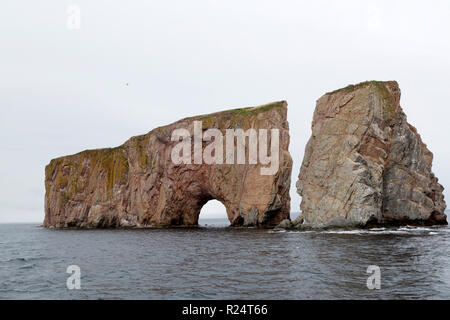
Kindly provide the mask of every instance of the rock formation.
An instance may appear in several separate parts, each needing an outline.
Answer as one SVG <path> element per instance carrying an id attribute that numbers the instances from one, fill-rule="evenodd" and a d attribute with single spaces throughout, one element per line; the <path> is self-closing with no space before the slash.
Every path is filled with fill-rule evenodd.
<path id="1" fill-rule="evenodd" d="M 344 226 L 364 226 L 376 224 L 446 224 L 445 205 L 442 187 L 431 170 L 433 156 L 421 139 L 415 128 L 408 123 L 400 105 L 400 90 L 396 82 L 381 82 L 371 81 L 347 87 L 324 95 L 317 102 L 312 123 L 312 135 L 307 145 L 297 184 L 298 193 L 302 196 L 301 209 L 304 220 L 304 226 L 315 227 Z"/>
<path id="2" fill-rule="evenodd" d="M 167 126 L 157 128 L 144 135 L 133 137 L 119 147 L 107 149 L 89 150 L 52 160 L 45 170 L 45 227 L 76 227 L 80 228 L 125 227 L 196 226 L 202 206 L 211 199 L 217 199 L 225 206 L 230 223 L 235 226 L 273 226 L 290 216 L 290 197 L 289 193 L 292 162 L 288 149 L 289 143 L 289 129 L 287 119 L 287 104 L 283 101 L 258 107 L 237 109 L 184 119 Z M 187 129 L 189 146 L 194 145 L 184 156 L 195 158 L 196 148 L 195 121 L 201 121 L 203 133 L 207 129 L 216 128 L 225 136 L 228 129 L 273 129 L 279 133 L 279 165 L 272 174 L 261 173 L 269 166 L 258 161 L 255 165 L 248 159 L 250 143 L 244 146 L 247 161 L 243 164 L 214 163 L 172 162 L 172 151 L 181 141 L 172 139 L 174 130 Z M 200 156 L 208 150 L 213 157 L 220 149 L 207 148 L 213 143 L 200 139 Z M 239 152 L 233 138 L 232 152 L 238 157 Z M 268 130 L 266 139 L 268 146 L 274 139 Z M 215 142 L 215 137 L 209 140 Z"/>

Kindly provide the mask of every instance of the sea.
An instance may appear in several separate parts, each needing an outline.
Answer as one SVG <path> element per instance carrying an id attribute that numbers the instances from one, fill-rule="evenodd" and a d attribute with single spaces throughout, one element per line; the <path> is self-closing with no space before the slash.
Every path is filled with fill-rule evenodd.
<path id="1" fill-rule="evenodd" d="M 0 299 L 232 299 L 273 299 L 277 300 L 296 299 L 450 299 L 450 228 L 446 226 L 436 227 L 424 227 L 376 228 L 367 230 L 281 231 L 263 229 L 229 228 L 226 219 L 202 219 L 198 228 L 150 229 L 117 230 L 111 229 L 81 230 L 60 230 L 43 228 L 38 224 L 0 224 Z"/>

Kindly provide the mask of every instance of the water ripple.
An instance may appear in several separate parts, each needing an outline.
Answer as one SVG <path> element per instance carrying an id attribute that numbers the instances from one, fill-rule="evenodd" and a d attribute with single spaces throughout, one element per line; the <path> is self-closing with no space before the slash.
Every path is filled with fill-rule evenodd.
<path id="1" fill-rule="evenodd" d="M 450 229 L 446 227 L 424 227 L 376 228 L 366 230 L 286 231 L 223 228 L 220 222 L 209 226 L 197 229 L 125 230 L 49 230 L 25 224 L 0 226 L 0 299 L 260 299 L 414 299 L 450 299 Z M 67 267 L 73 264 L 80 266 L 82 275 L 82 290 L 70 290 L 66 289 Z M 367 275 L 366 270 L 369 265 L 378 265 L 381 270 L 381 290 L 368 290 L 366 286 Z"/>

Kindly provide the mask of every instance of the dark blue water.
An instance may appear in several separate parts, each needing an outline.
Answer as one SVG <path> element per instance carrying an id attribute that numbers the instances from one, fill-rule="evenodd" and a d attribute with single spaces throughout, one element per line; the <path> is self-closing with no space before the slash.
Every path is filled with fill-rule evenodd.
<path id="1" fill-rule="evenodd" d="M 223 228 L 225 221 L 202 221 L 207 227 L 195 229 L 127 230 L 48 230 L 32 224 L 0 224 L 0 299 L 255 299 L 369 299 L 373 298 L 392 299 L 431 299 L 450 298 L 450 227 L 425 228 L 376 229 L 368 231 L 296 232 L 277 232 L 268 230 Z M 81 290 L 68 290 L 65 281 L 70 275 L 65 272 L 69 265 L 78 265 L 81 270 Z M 381 290 L 369 290 L 366 285 L 368 265 L 378 265 L 381 269 Z"/>

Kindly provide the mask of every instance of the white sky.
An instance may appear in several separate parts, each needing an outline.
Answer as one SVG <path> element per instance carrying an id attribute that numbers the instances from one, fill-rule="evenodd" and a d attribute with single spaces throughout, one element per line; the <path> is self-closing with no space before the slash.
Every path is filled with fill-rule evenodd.
<path id="1" fill-rule="evenodd" d="M 442 185 L 450 187 L 449 117 L 450 59 L 450 1 L 224 1 L 187 1 L 3 0 L 0 12 L 0 222 L 42 221 L 44 216 L 44 167 L 52 158 L 94 148 L 118 146 L 132 136 L 145 133 L 158 126 L 168 124 L 184 117 L 238 107 L 253 106 L 284 99 L 288 101 L 291 140 L 290 151 L 294 161 L 291 192 L 293 211 L 299 211 L 300 197 L 296 194 L 295 185 L 308 138 L 315 101 L 325 92 L 366 80 L 398 80 L 402 90 L 402 107 L 434 155 L 434 171 Z M 75 4 L 81 9 L 81 30 L 70 30 L 66 28 L 67 6 Z M 215 204 L 202 211 L 202 218 L 219 215 L 225 217 L 224 208 Z"/>

